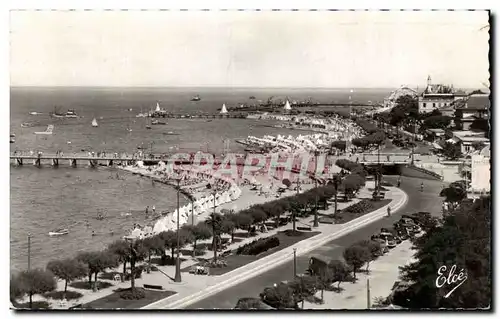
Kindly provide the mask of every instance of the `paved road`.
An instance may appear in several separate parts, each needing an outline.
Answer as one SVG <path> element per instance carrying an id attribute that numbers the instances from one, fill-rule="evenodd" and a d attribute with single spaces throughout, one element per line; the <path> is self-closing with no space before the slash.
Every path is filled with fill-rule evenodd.
<path id="1" fill-rule="evenodd" d="M 410 213 L 420 211 L 428 211 L 436 216 L 440 216 L 442 199 L 437 195 L 442 187 L 442 183 L 438 181 L 424 181 L 424 192 L 420 192 L 421 179 L 409 178 L 403 177 L 401 187 L 409 196 L 408 204 L 390 218 L 387 217 L 366 226 L 342 237 L 334 240 L 317 249 L 297 258 L 297 273 L 304 273 L 307 268 L 310 256 L 324 255 L 337 259 L 341 259 L 343 250 L 354 242 L 364 239 L 368 239 L 371 235 L 376 233 L 383 227 L 390 227 L 393 223 L 399 219 L 399 215 L 406 213 Z M 258 297 L 265 287 L 270 286 L 274 283 L 293 279 L 293 263 L 291 258 L 289 263 L 285 264 L 272 269 L 260 275 L 211 296 L 189 306 L 185 309 L 230 309 L 234 307 L 239 299 L 243 297 Z M 387 177 L 386 179 L 395 183 L 395 178 Z"/>

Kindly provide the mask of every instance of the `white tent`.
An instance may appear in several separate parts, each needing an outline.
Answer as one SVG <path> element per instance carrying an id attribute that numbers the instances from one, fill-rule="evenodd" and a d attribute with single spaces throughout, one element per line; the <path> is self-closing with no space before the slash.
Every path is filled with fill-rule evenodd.
<path id="1" fill-rule="evenodd" d="M 289 102 L 287 99 L 285 106 L 284 105 L 284 110 L 291 110 L 291 107 Z"/>
<path id="2" fill-rule="evenodd" d="M 226 104 L 223 104 L 221 109 L 220 114 L 224 114 L 228 113 L 228 111 L 225 105 Z"/>

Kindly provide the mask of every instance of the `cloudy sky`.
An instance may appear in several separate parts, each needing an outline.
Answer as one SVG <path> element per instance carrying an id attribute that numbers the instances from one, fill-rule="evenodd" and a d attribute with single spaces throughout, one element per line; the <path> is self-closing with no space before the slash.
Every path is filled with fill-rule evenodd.
<path id="1" fill-rule="evenodd" d="M 452 83 L 457 87 L 481 87 L 481 82 L 488 83 L 488 27 L 488 12 L 327 12 L 253 12 L 107 11 L 94 12 L 86 11 L 61 12 L 41 11 L 13 11 L 10 18 L 11 66 L 11 86 L 205 86 L 362 88 L 378 88 L 397 87 L 403 84 L 415 86 L 424 84 L 429 74 L 435 82 Z"/>

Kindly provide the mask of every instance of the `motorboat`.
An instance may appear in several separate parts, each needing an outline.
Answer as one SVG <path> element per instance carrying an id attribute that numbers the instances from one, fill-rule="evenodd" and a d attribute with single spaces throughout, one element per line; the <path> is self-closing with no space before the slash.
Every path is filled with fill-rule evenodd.
<path id="1" fill-rule="evenodd" d="M 69 230 L 67 229 L 60 229 L 53 231 L 49 232 L 49 236 L 60 236 L 69 234 Z"/>
<path id="2" fill-rule="evenodd" d="M 165 122 L 161 122 L 157 120 L 153 120 L 151 123 L 151 125 L 166 125 L 166 124 Z"/>
<path id="3" fill-rule="evenodd" d="M 35 123 L 27 122 L 25 122 L 21 124 L 21 126 L 22 128 L 26 128 L 35 126 Z"/>
<path id="4" fill-rule="evenodd" d="M 74 109 L 67 109 L 69 110 L 65 113 L 60 113 L 55 110 L 54 112 L 50 113 L 51 117 L 60 118 L 78 118 L 78 116 Z"/>
<path id="5" fill-rule="evenodd" d="M 39 135 L 52 135 L 54 127 L 54 125 L 48 125 L 46 131 L 40 132 L 34 132 L 34 134 Z"/>

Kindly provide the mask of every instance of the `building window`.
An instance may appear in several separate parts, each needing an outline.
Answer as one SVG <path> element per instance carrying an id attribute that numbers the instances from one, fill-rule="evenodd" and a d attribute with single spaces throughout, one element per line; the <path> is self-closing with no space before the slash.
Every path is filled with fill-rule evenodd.
<path id="1" fill-rule="evenodd" d="M 433 108 L 436 108 L 436 103 L 433 103 Z"/>
<path id="2" fill-rule="evenodd" d="M 423 108 L 426 108 L 426 103 L 423 103 Z"/>

